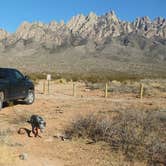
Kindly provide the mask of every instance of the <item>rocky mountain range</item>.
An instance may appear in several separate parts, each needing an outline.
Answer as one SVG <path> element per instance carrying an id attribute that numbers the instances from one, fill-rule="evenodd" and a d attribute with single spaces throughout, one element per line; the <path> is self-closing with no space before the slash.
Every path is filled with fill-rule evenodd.
<path id="1" fill-rule="evenodd" d="M 159 17 L 151 21 L 147 16 L 135 19 L 133 22 L 121 21 L 116 15 L 114 11 L 112 11 L 98 17 L 93 11 L 89 15 L 85 16 L 81 14 L 74 17 L 66 23 L 53 21 L 47 24 L 40 22 L 28 23 L 30 22 L 23 22 L 15 33 L 9 33 L 4 30 L 0 29 L 0 66 L 11 66 L 27 70 L 38 71 L 74 72 L 107 71 L 116 71 L 120 72 L 151 75 L 152 74 L 156 75 L 160 74 L 165 75 L 166 71 L 166 19 Z"/>

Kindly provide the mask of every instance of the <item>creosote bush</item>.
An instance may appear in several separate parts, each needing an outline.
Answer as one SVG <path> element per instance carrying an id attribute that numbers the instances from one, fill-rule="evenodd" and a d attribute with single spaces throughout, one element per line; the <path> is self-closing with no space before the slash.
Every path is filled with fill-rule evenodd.
<path id="1" fill-rule="evenodd" d="M 163 165 L 166 163 L 166 129 L 165 131 L 166 123 L 166 112 L 154 111 L 146 111 L 132 110 L 130 111 L 118 111 L 117 115 L 112 118 L 100 114 L 94 115 L 89 115 L 85 117 L 81 117 L 77 119 L 72 124 L 65 132 L 71 137 L 79 137 L 92 139 L 94 141 L 104 141 L 108 143 L 113 150 L 121 150 L 126 158 L 126 159 L 130 161 L 137 160 L 143 160 L 147 162 L 147 165 L 154 165 L 158 164 Z"/>
<path id="2" fill-rule="evenodd" d="M 69 73 L 65 73 L 47 72 L 43 72 L 29 73 L 25 73 L 34 81 L 36 81 L 42 79 L 46 79 L 46 75 L 49 74 L 53 75 L 52 76 L 52 80 L 61 79 L 65 79 L 67 81 L 87 81 L 92 83 L 105 82 L 112 80 L 117 80 L 121 81 L 128 80 L 138 80 L 142 78 L 143 77 L 132 75 L 130 75 L 126 73 L 116 72 L 117 73 L 112 72 L 102 71 L 95 72 L 97 71 L 89 71 L 91 72 L 75 73 L 77 72 Z"/>

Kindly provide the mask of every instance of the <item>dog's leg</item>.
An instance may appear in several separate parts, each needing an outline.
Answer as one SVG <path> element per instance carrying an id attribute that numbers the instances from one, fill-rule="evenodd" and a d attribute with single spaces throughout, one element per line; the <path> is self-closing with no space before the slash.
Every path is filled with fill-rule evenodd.
<path id="1" fill-rule="evenodd" d="M 35 137 L 39 136 L 38 135 L 38 128 L 36 126 L 35 131 Z"/>
<path id="2" fill-rule="evenodd" d="M 35 128 L 32 124 L 32 132 L 35 137 Z"/>

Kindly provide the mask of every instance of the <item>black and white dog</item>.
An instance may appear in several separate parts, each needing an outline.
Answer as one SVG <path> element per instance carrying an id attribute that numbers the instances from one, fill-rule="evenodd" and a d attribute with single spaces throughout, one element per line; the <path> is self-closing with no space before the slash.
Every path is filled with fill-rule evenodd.
<path id="1" fill-rule="evenodd" d="M 32 128 L 32 132 L 36 138 L 37 136 L 41 137 L 39 135 L 39 131 L 38 131 L 39 129 L 41 133 L 42 132 L 43 133 L 46 126 L 46 123 L 43 118 L 38 115 L 32 115 L 29 121 L 27 121 L 31 124 Z"/>

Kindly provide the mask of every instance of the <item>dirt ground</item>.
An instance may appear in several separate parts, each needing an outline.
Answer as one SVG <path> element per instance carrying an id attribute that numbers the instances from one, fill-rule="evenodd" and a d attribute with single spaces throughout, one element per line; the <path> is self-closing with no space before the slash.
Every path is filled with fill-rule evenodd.
<path id="1" fill-rule="evenodd" d="M 78 92 L 76 97 L 72 97 L 72 82 L 67 84 L 58 84 L 54 86 L 54 91 L 51 91 L 50 94 L 42 94 L 42 88 L 40 83 L 36 89 L 36 99 L 33 105 L 29 105 L 17 104 L 8 106 L 2 109 L 0 113 L 0 138 L 2 143 L 5 144 L 5 150 L 3 150 L 4 156 L 8 156 L 0 161 L 0 165 L 25 166 L 33 166 L 31 165 L 40 166 L 91 166 L 130 165 L 131 163 L 124 162 L 123 155 L 118 152 L 118 155 L 113 153 L 109 147 L 105 143 L 101 142 L 93 144 L 89 144 L 89 140 L 76 139 L 63 141 L 59 138 L 56 137 L 62 134 L 65 128 L 69 126 L 74 119 L 81 115 L 98 112 L 102 114 L 110 114 L 112 111 L 120 109 L 166 109 L 166 94 L 164 93 L 159 96 L 148 97 L 141 100 L 136 96 L 139 94 L 109 94 L 108 99 L 104 98 L 104 92 L 99 90 L 87 90 L 83 84 L 79 83 L 77 87 Z M 31 130 L 30 125 L 25 121 L 33 114 L 37 114 L 42 116 L 47 121 L 47 126 L 45 131 L 41 138 L 28 137 L 26 133 L 19 135 L 17 132 L 19 128 L 23 127 Z M 23 153 L 27 154 L 27 160 L 20 160 L 19 155 Z M 144 165 L 144 163 L 135 163 L 135 165 Z"/>

